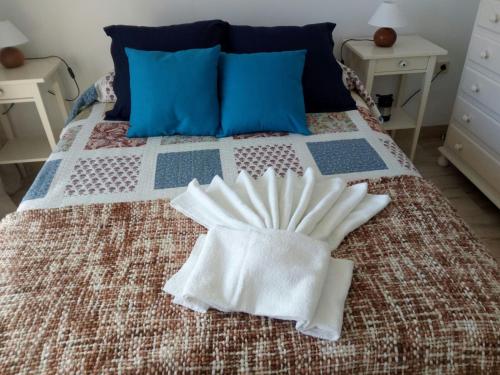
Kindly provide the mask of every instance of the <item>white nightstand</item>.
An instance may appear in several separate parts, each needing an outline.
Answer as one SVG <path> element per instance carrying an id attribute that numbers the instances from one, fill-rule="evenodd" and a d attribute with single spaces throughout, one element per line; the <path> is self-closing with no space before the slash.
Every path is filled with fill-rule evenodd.
<path id="1" fill-rule="evenodd" d="M 384 124 L 384 128 L 389 131 L 393 131 L 401 129 L 415 129 L 411 146 L 410 156 L 413 160 L 425 112 L 432 79 L 436 66 L 437 56 L 443 56 L 449 54 L 446 50 L 417 35 L 399 36 L 395 46 L 388 48 L 376 47 L 372 41 L 351 41 L 346 43 L 346 59 L 347 65 L 357 72 L 366 85 L 369 93 L 372 89 L 375 76 L 400 75 L 400 83 L 397 97 L 392 113 L 391 120 Z M 401 106 L 405 99 L 403 95 L 407 74 L 423 73 L 423 77 L 421 97 L 417 118 L 411 118 Z"/>
<path id="2" fill-rule="evenodd" d="M 0 164 L 6 164 L 44 161 L 56 147 L 56 139 L 47 114 L 42 95 L 47 89 L 52 89 L 55 94 L 56 101 L 64 119 L 67 117 L 67 112 L 58 81 L 57 71 L 61 64 L 59 60 L 54 58 L 50 58 L 42 60 L 27 60 L 25 65 L 19 68 L 9 69 L 0 68 L 0 110 L 3 114 L 6 108 L 5 104 L 14 103 L 34 102 L 42 123 L 46 138 L 15 138 L 12 126 L 7 115 L 0 115 L 1 122 L 8 142 L 0 150 Z"/>

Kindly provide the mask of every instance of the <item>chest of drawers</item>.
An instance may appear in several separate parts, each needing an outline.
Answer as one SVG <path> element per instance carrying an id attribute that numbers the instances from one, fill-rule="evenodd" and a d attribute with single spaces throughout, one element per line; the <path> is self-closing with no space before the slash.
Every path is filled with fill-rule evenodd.
<path id="1" fill-rule="evenodd" d="M 467 57 L 452 116 L 444 145 L 439 149 L 443 156 L 440 160 L 440 164 L 445 165 L 448 159 L 500 208 L 500 0 L 481 0 L 476 22 L 471 39 Z"/>

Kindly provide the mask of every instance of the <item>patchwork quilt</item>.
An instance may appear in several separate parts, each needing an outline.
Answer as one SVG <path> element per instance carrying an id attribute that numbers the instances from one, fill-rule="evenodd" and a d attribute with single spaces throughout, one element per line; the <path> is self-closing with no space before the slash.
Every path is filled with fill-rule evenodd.
<path id="1" fill-rule="evenodd" d="M 246 170 L 253 178 L 261 175 L 271 166 L 278 174 L 284 175 L 289 168 L 301 175 L 308 166 L 325 176 L 335 175 L 351 180 L 403 175 L 419 175 L 412 163 L 387 134 L 383 132 L 377 120 L 367 108 L 360 106 L 359 110 L 341 113 L 308 114 L 308 123 L 313 135 L 307 136 L 283 133 L 264 133 L 240 135 L 226 138 L 173 136 L 144 138 L 126 138 L 128 123 L 103 121 L 105 105 L 101 103 L 94 105 L 89 118 L 74 121 L 65 127 L 56 149 L 45 164 L 20 206 L 19 210 L 60 207 L 83 204 L 140 201 L 150 199 L 171 198 L 181 193 L 190 181 L 195 178 L 202 184 L 208 184 L 216 174 L 228 181 L 233 181 L 241 170 Z"/>

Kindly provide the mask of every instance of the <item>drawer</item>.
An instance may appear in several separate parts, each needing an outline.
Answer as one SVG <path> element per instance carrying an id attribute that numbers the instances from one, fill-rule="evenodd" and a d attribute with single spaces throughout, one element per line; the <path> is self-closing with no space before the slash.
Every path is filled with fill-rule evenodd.
<path id="1" fill-rule="evenodd" d="M 476 107 L 459 96 L 456 101 L 453 112 L 453 119 L 468 131 L 473 134 L 493 151 L 500 155 L 500 123 L 488 115 L 482 112 Z"/>
<path id="2" fill-rule="evenodd" d="M 412 58 L 407 58 L 385 59 L 377 60 L 375 68 L 375 73 L 397 72 L 400 71 L 426 70 L 428 65 L 429 57 L 410 57 Z"/>
<path id="3" fill-rule="evenodd" d="M 33 97 L 34 93 L 34 88 L 32 84 L 0 84 L 0 101 L 4 100 L 17 99 L 29 98 Z"/>
<path id="4" fill-rule="evenodd" d="M 478 13 L 478 19 L 477 21 L 478 25 L 496 33 L 500 33 L 500 0 L 483 0 L 480 5 Z"/>
<path id="5" fill-rule="evenodd" d="M 477 143 L 470 138 L 452 124 L 448 130 L 445 145 L 450 150 L 460 159 L 474 170 L 480 175 L 497 190 L 500 190 L 500 161 L 497 160 Z"/>
<path id="6" fill-rule="evenodd" d="M 478 72 L 468 67 L 464 68 L 461 86 L 461 90 L 465 93 L 471 96 L 494 112 L 500 113 L 500 106 L 497 104 L 500 96 L 500 84 Z"/>
<path id="7" fill-rule="evenodd" d="M 500 43 L 484 37 L 474 34 L 471 39 L 471 42 L 468 55 L 469 59 L 494 72 L 500 75 Z"/>

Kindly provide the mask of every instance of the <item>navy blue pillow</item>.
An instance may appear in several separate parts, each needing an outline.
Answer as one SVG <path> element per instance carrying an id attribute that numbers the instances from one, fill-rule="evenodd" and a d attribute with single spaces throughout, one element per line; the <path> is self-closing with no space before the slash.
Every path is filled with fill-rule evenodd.
<path id="1" fill-rule="evenodd" d="M 300 27 L 295 26 L 262 27 L 240 26 L 229 25 L 228 43 L 227 48 L 222 47 L 225 52 L 237 53 L 273 52 L 295 50 L 307 50 L 302 82 L 306 109 L 307 112 L 337 112 L 357 109 L 355 103 L 345 86 L 342 79 L 342 70 L 333 54 L 333 45 L 332 32 L 336 25 L 332 23 L 320 23 Z"/>
<path id="2" fill-rule="evenodd" d="M 130 81 L 128 60 L 125 51 L 126 47 L 140 50 L 174 52 L 188 49 L 209 48 L 218 45 L 224 45 L 226 39 L 228 24 L 220 19 L 168 26 L 156 27 L 130 26 L 120 25 L 108 26 L 104 28 L 105 33 L 112 38 L 111 51 L 115 69 L 115 76 L 113 86 L 117 99 L 114 108 L 106 113 L 105 120 L 119 120 L 128 121 L 130 117 L 131 106 Z"/>

